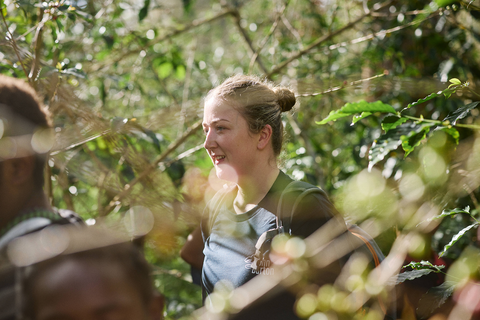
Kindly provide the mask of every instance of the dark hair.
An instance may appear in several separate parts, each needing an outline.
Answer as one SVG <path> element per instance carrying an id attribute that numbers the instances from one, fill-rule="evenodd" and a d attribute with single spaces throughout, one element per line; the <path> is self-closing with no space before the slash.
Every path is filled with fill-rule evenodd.
<path id="1" fill-rule="evenodd" d="M 259 133 L 268 123 L 272 128 L 272 145 L 275 156 L 279 155 L 281 151 L 283 140 L 283 125 L 280 114 L 291 110 L 295 104 L 296 100 L 294 93 L 289 89 L 285 87 L 279 87 L 268 81 L 254 76 L 244 75 L 236 75 L 229 78 L 208 93 L 206 100 L 213 98 L 219 98 L 237 103 L 236 109 L 240 112 L 247 122 L 252 133 Z"/>
<path id="2" fill-rule="evenodd" d="M 51 128 L 51 121 L 48 112 L 44 109 L 35 92 L 27 83 L 19 79 L 8 77 L 0 74 L 0 110 L 1 108 L 0 119 L 5 116 L 9 125 L 5 129 L 3 136 L 11 137 L 23 135 L 33 135 L 35 131 L 40 128 Z M 37 154 L 35 159 L 34 182 L 36 186 L 42 188 L 44 181 L 44 175 L 43 171 L 47 157 L 46 153 L 42 154 Z"/>
<path id="3" fill-rule="evenodd" d="M 68 261 L 77 261 L 81 263 L 89 263 L 95 265 L 114 266 L 119 267 L 123 274 L 125 280 L 129 281 L 140 295 L 145 306 L 147 306 L 152 301 L 155 290 L 151 276 L 151 267 L 145 259 L 142 253 L 136 246 L 131 243 L 122 243 L 109 246 L 72 253 L 58 256 L 31 266 L 27 267 L 23 284 L 23 291 L 25 299 L 24 304 L 24 312 L 28 319 L 34 319 L 35 311 L 35 302 L 33 294 L 36 283 L 44 273 L 56 266 Z"/>

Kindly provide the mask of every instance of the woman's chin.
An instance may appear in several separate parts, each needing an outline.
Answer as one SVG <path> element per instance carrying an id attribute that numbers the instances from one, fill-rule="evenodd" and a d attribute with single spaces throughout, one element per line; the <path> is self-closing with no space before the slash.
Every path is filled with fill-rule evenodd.
<path id="1" fill-rule="evenodd" d="M 238 183 L 238 175 L 236 171 L 231 166 L 227 165 L 217 165 L 216 167 L 215 165 L 216 174 L 219 179 L 234 183 Z"/>

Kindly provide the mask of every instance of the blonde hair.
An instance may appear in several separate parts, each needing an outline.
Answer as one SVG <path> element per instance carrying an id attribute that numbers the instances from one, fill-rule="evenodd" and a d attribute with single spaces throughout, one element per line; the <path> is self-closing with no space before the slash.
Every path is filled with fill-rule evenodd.
<path id="1" fill-rule="evenodd" d="M 255 76 L 245 75 L 236 75 L 227 79 L 221 84 L 209 92 L 205 100 L 215 98 L 235 102 L 232 107 L 236 108 L 245 119 L 249 126 L 249 130 L 253 133 L 259 133 L 268 123 L 272 128 L 272 145 L 275 156 L 279 155 L 281 151 L 283 140 L 283 124 L 281 120 L 281 113 L 290 111 L 296 103 L 296 99 L 294 94 L 289 88 L 276 86 L 267 80 L 263 80 Z"/>

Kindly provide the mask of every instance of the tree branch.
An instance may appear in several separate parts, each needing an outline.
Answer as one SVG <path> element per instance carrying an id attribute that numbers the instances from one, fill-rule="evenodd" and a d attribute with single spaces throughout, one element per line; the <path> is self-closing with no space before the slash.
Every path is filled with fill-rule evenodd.
<path id="1" fill-rule="evenodd" d="M 8 39 L 11 43 L 19 62 L 22 68 L 25 75 L 29 81 L 30 83 L 30 79 L 28 77 L 28 73 L 26 70 L 26 68 L 20 56 L 19 51 L 12 33 L 10 31 L 4 15 L 3 14 L 3 10 L 1 13 L 2 19 L 6 29 L 6 34 L 10 35 L 9 36 Z"/>
<path id="2" fill-rule="evenodd" d="M 368 11 L 370 12 L 364 14 L 355 20 L 341 28 L 318 39 L 313 43 L 309 46 L 304 49 L 299 51 L 283 62 L 272 70 L 267 74 L 267 78 L 272 79 L 272 76 L 278 73 L 289 64 L 293 61 L 297 59 L 310 51 L 321 44 L 329 40 L 335 36 L 342 33 L 347 30 L 351 28 L 361 21 L 365 18 L 371 15 L 373 11 Z M 381 5 L 375 10 L 378 11 L 387 6 L 393 1 L 390 0 L 385 2 Z"/>
<path id="3" fill-rule="evenodd" d="M 282 9 L 277 15 L 274 22 L 271 27 L 268 34 L 265 37 L 260 44 L 259 48 L 256 51 L 251 58 L 249 66 L 248 73 L 251 73 L 251 71 L 255 62 L 261 51 L 262 51 L 268 40 L 276 29 L 278 25 L 280 18 L 284 18 L 283 14 L 287 6 L 286 4 Z"/>
<path id="4" fill-rule="evenodd" d="M 134 179 L 130 183 L 125 185 L 123 190 L 119 193 L 112 199 L 107 207 L 103 211 L 105 215 L 109 213 L 121 200 L 132 192 L 134 186 L 139 182 L 150 174 L 156 169 L 158 164 L 164 160 L 168 155 L 174 151 L 181 145 L 185 142 L 187 138 L 194 134 L 197 130 L 201 128 L 202 120 L 200 120 L 192 125 L 180 138 L 175 141 L 160 155 L 142 172 Z"/>
<path id="5" fill-rule="evenodd" d="M 252 59 L 256 52 L 253 46 L 253 44 L 249 36 L 245 30 L 241 27 L 241 17 L 237 9 L 231 12 L 233 16 L 238 29 L 242 35 L 245 41 L 248 45 L 249 50 L 252 57 Z M 261 69 L 264 74 L 268 74 L 268 70 L 266 69 L 259 56 L 257 54 L 257 56 L 256 60 Z"/>
<path id="6" fill-rule="evenodd" d="M 191 23 L 183 28 L 175 30 L 170 33 L 147 42 L 145 45 L 136 48 L 126 52 L 109 62 L 105 64 L 101 65 L 93 66 L 91 70 L 93 72 L 98 71 L 103 68 L 108 67 L 116 63 L 133 54 L 137 54 L 141 51 L 146 49 L 151 46 L 178 35 L 191 30 L 200 26 L 217 20 L 224 17 L 224 16 L 232 14 L 232 10 L 224 10 L 215 16 L 207 19 L 200 20 L 196 20 Z"/>

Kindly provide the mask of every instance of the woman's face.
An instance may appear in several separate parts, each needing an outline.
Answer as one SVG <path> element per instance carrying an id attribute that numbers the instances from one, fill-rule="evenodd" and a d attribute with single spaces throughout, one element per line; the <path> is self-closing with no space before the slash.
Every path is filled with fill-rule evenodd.
<path id="1" fill-rule="evenodd" d="M 212 97 L 206 101 L 204 109 L 203 127 L 206 137 L 204 146 L 213 162 L 218 178 L 236 183 L 244 177 L 248 176 L 255 164 L 256 154 L 259 135 L 251 133 L 248 128 L 248 124 L 241 114 L 234 108 L 232 102 L 219 99 Z"/>

